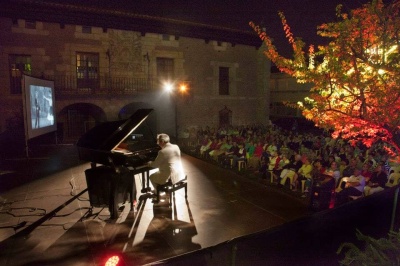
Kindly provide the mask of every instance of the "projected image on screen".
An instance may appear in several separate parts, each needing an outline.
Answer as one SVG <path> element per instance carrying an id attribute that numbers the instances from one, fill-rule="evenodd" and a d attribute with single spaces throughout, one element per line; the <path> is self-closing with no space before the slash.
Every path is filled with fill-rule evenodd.
<path id="1" fill-rule="evenodd" d="M 40 86 L 30 85 L 31 107 L 31 120 L 32 128 L 35 129 L 46 127 L 54 125 L 53 102 L 52 90 L 48 87 L 44 87 Z"/>
<path id="2" fill-rule="evenodd" d="M 23 75 L 24 91 L 25 97 L 24 104 L 24 108 L 26 120 L 25 127 L 27 135 L 27 139 L 29 139 L 45 134 L 56 131 L 57 127 L 55 101 L 54 81 L 36 78 L 27 75 Z"/>

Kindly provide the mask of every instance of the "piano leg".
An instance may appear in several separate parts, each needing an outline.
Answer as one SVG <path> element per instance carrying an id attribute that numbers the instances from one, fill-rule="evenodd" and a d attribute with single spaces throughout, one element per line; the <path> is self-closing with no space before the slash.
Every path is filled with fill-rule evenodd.
<path id="1" fill-rule="evenodd" d="M 110 217 L 112 219 L 117 219 L 118 217 L 118 199 L 117 199 L 119 196 L 117 192 L 116 194 L 116 187 L 118 183 L 116 185 L 116 182 L 111 182 L 111 189 L 112 193 L 110 193 L 109 207 Z"/>
<path id="2" fill-rule="evenodd" d="M 135 177 L 133 174 L 132 177 L 130 180 L 132 180 L 132 182 L 129 187 L 130 187 L 130 192 L 129 190 L 130 198 L 130 203 L 131 209 L 129 210 L 133 211 L 134 209 L 134 201 L 136 200 L 137 194 L 136 186 Z"/>
<path id="3" fill-rule="evenodd" d="M 127 193 L 129 193 L 130 209 L 133 210 L 134 199 L 136 198 L 136 189 L 135 185 L 134 176 L 130 170 L 126 168 L 121 168 L 119 173 L 115 173 L 111 181 L 111 189 L 109 207 L 111 219 L 115 219 L 118 218 L 119 203 L 124 203 L 128 200 Z"/>
<path id="4" fill-rule="evenodd" d="M 142 186 L 141 193 L 146 193 L 151 191 L 150 186 L 149 173 L 152 168 L 144 168 L 143 170 L 142 168 L 141 174 L 142 182 Z"/>
<path id="5" fill-rule="evenodd" d="M 150 184 L 149 186 L 150 178 L 150 173 L 149 175 L 150 170 L 148 168 L 146 171 L 146 189 L 147 187 L 149 191 L 150 189 Z"/>
<path id="6" fill-rule="evenodd" d="M 141 181 L 142 186 L 141 193 L 146 193 L 147 191 L 147 187 L 145 187 L 146 181 L 145 171 L 144 170 L 141 174 L 142 183 Z"/>

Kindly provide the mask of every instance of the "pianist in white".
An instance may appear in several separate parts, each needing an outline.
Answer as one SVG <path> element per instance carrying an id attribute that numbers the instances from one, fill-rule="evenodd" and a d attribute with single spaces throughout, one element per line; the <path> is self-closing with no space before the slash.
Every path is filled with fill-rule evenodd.
<path id="1" fill-rule="evenodd" d="M 150 175 L 150 180 L 152 184 L 154 189 L 154 193 L 156 194 L 157 185 L 161 185 L 166 183 L 170 177 L 173 184 L 174 184 L 185 178 L 181 160 L 181 153 L 178 145 L 172 144 L 170 142 L 170 137 L 166 134 L 162 133 L 157 135 L 157 144 L 161 147 L 155 160 L 148 163 L 152 168 L 157 168 L 159 170 Z"/>

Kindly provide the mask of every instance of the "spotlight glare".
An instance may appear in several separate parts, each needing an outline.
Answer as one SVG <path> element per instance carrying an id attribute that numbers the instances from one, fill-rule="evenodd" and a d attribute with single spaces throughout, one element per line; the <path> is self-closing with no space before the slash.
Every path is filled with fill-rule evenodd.
<path id="1" fill-rule="evenodd" d="M 180 86 L 180 90 L 181 92 L 185 92 L 187 90 L 187 86 L 185 84 L 181 84 Z"/>
<path id="2" fill-rule="evenodd" d="M 173 89 L 173 85 L 170 83 L 165 83 L 164 86 L 165 90 L 168 90 L 166 91 L 171 92 Z"/>

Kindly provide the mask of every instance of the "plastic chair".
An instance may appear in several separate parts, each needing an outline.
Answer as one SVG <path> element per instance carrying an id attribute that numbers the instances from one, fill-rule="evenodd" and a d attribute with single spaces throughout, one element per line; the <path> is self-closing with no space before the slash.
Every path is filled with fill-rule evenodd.
<path id="1" fill-rule="evenodd" d="M 273 171 L 274 170 L 267 170 L 267 172 L 268 172 L 270 176 L 270 180 L 271 184 L 275 182 L 275 177 Z"/>
<path id="2" fill-rule="evenodd" d="M 246 169 L 247 164 L 245 160 L 241 161 L 238 161 L 238 171 L 241 171 L 241 169 Z"/>
<path id="3" fill-rule="evenodd" d="M 400 166 L 392 166 L 391 168 L 390 166 L 389 173 L 389 174 L 394 173 L 400 173 Z"/>
<path id="4" fill-rule="evenodd" d="M 400 179 L 400 173 L 396 173 L 395 171 L 395 173 L 391 173 L 389 176 L 387 183 L 386 182 L 385 187 L 392 187 L 397 185 L 398 183 L 399 185 Z"/>
<path id="5" fill-rule="evenodd" d="M 342 190 L 342 186 L 343 182 L 347 182 L 349 178 L 350 177 L 343 177 L 340 181 L 338 185 L 335 190 L 336 193 L 340 192 Z"/>

